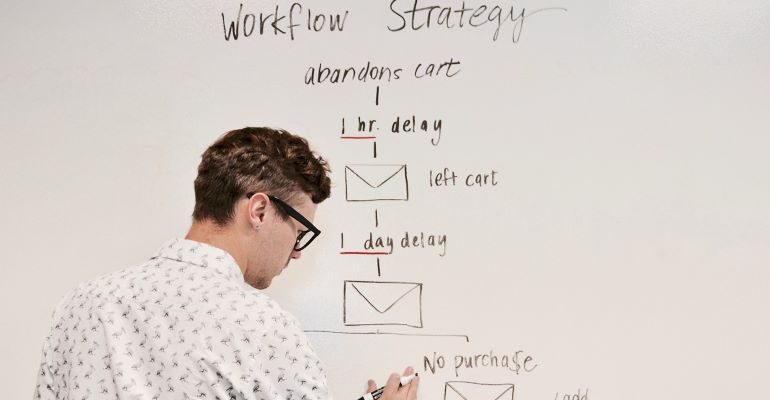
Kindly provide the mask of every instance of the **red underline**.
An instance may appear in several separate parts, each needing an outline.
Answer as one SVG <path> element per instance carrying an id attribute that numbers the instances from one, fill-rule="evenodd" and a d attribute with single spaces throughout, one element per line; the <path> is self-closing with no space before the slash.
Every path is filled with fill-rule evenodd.
<path id="1" fill-rule="evenodd" d="M 340 252 L 340 254 L 345 255 L 388 255 L 391 253 L 385 252 L 355 252 L 350 251 L 346 252 Z"/>
<path id="2" fill-rule="evenodd" d="M 376 136 L 342 136 L 339 138 L 344 139 L 376 139 Z"/>

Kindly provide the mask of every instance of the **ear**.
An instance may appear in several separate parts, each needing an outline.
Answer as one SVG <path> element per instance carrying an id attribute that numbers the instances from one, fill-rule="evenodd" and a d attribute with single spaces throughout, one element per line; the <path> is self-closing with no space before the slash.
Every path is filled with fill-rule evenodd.
<path id="1" fill-rule="evenodd" d="M 253 195 L 248 201 L 247 209 L 249 224 L 255 229 L 259 229 L 264 222 L 267 214 L 267 207 L 269 203 L 269 199 L 265 193 L 260 192 Z"/>

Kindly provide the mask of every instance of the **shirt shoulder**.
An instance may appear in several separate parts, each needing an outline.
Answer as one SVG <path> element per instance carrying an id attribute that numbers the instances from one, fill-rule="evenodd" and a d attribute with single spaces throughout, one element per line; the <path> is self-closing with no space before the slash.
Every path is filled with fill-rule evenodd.
<path id="1" fill-rule="evenodd" d="M 141 273 L 146 272 L 149 262 L 144 263 L 105 273 L 83 282 L 68 290 L 59 300 L 53 311 L 52 316 L 54 320 L 71 315 L 76 308 L 81 307 L 85 303 L 98 299 L 105 298 L 118 292 L 126 278 L 139 275 Z"/>

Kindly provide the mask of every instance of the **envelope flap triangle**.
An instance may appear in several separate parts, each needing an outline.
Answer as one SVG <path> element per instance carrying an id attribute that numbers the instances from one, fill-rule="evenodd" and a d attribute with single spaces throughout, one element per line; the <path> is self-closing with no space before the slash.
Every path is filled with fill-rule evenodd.
<path id="1" fill-rule="evenodd" d="M 446 391 L 452 391 L 463 399 L 468 400 L 498 400 L 509 399 L 513 397 L 513 384 L 489 384 L 472 382 L 458 381 L 451 381 L 446 383 Z"/>
<path id="2" fill-rule="evenodd" d="M 416 283 L 384 282 L 351 282 L 352 289 L 363 297 L 374 309 L 380 313 L 384 313 L 393 307 L 402 299 L 420 287 L 420 284 Z"/>
<path id="3" fill-rule="evenodd" d="M 452 391 L 460 397 L 465 400 L 468 400 L 459 390 L 455 388 L 455 384 L 451 382 L 447 382 L 446 386 L 448 391 L 450 390 Z"/>
<path id="4" fill-rule="evenodd" d="M 345 168 L 351 173 L 363 181 L 370 187 L 377 188 L 383 185 L 401 172 L 405 167 L 405 165 L 349 165 Z"/>

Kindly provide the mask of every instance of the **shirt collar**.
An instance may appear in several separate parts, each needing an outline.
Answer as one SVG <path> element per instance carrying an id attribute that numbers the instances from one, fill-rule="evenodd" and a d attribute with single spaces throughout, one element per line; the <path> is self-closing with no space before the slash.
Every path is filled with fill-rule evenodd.
<path id="1" fill-rule="evenodd" d="M 191 264 L 212 270 L 223 275 L 228 278 L 240 283 L 244 283 L 244 278 L 242 273 L 234 258 L 226 251 L 208 244 L 186 239 L 181 239 L 177 238 L 169 241 L 164 245 L 152 259 L 161 258 L 178 261 Z"/>

